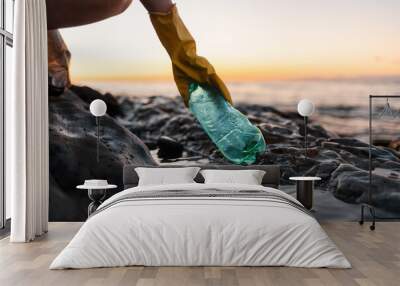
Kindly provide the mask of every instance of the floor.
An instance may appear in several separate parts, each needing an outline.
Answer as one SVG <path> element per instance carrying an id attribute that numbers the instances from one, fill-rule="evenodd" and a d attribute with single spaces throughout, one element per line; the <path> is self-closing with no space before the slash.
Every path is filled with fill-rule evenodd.
<path id="1" fill-rule="evenodd" d="M 132 267 L 101 269 L 77 270 L 48 270 L 48 266 L 52 260 L 68 242 L 80 227 L 81 223 L 50 223 L 49 233 L 29 244 L 10 244 L 7 238 L 0 240 L 0 285 L 5 286 L 27 285 L 31 286 L 40 285 L 69 285 L 133 285 L 142 286 L 165 285 L 169 286 L 190 285 L 225 285 L 229 286 L 240 285 L 246 286 L 277 285 L 344 285 L 348 286 L 355 285 L 367 286 L 374 285 L 382 285 L 387 286 L 400 284 L 398 276 L 400 272 L 400 222 L 378 222 L 376 231 L 370 231 L 367 224 L 361 226 L 354 222 L 324 222 L 322 226 L 345 254 L 354 267 L 348 270 L 334 269 L 311 269 L 280 267 Z"/>

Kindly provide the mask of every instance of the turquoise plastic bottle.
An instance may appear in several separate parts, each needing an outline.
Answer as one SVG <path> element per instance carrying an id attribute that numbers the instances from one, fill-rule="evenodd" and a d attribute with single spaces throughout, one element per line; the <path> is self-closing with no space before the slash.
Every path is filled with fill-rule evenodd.
<path id="1" fill-rule="evenodd" d="M 189 108 L 210 138 L 227 159 L 236 164 L 248 165 L 254 163 L 258 154 L 265 152 L 266 146 L 262 133 L 256 126 L 252 125 L 248 119 L 228 102 L 224 98 L 217 90 L 194 83 L 189 84 Z"/>

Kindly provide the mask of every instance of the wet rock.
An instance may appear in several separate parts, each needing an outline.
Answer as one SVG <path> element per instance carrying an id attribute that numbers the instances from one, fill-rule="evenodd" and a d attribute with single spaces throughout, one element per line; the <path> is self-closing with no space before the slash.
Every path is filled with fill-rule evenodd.
<path id="1" fill-rule="evenodd" d="M 161 136 L 157 141 L 157 145 L 159 149 L 157 154 L 159 158 L 166 159 L 175 159 L 181 157 L 183 152 L 183 145 L 171 138 L 166 136 Z"/>
<path id="2" fill-rule="evenodd" d="M 368 202 L 369 176 L 368 171 L 360 169 L 348 164 L 342 164 L 332 173 L 332 177 L 329 186 L 332 190 L 334 195 L 339 199 L 349 203 L 355 203 Z M 398 211 L 398 207 L 400 203 L 400 197 L 398 196 L 398 192 L 400 185 L 400 180 L 393 179 L 375 174 L 372 177 L 371 191 L 372 199 L 372 204 L 378 207 L 392 211 Z"/>
<path id="3" fill-rule="evenodd" d="M 172 138 L 184 146 L 189 156 L 200 155 L 205 158 L 208 158 L 217 150 L 194 117 L 183 104 L 181 98 L 169 98 L 156 96 L 148 98 L 132 98 L 130 101 L 122 98 L 119 99 L 124 116 L 122 117 L 124 124 L 129 130 L 140 138 L 148 145 L 152 146 L 157 145 L 158 139 L 162 136 L 166 136 Z"/>
<path id="4" fill-rule="evenodd" d="M 381 164 L 376 167 L 392 170 L 395 171 L 400 172 L 400 162 L 388 161 L 386 161 Z"/>
<path id="5" fill-rule="evenodd" d="M 370 146 L 366 143 L 361 141 L 354 138 L 332 138 L 327 141 L 330 142 L 336 143 L 339 145 L 357 147 L 366 147 Z"/>
<path id="6" fill-rule="evenodd" d="M 309 123 L 309 150 L 306 158 L 304 148 L 304 138 L 302 134 L 304 123 L 297 113 L 284 113 L 267 106 L 258 105 L 238 104 L 237 108 L 249 117 L 260 129 L 268 144 L 268 150 L 257 158 L 256 164 L 275 164 L 281 166 L 281 184 L 292 184 L 288 177 L 307 175 L 318 176 L 323 179 L 318 183 L 320 187 L 329 190 L 338 198 L 344 201 L 357 203 L 365 199 L 365 192 L 368 181 L 367 173 L 369 164 L 368 156 L 369 152 L 368 144 L 353 138 L 341 138 L 327 131 L 321 126 L 314 122 Z M 115 117 L 119 125 L 127 128 L 144 142 L 152 148 L 161 147 L 159 157 L 176 158 L 194 162 L 224 164 L 228 163 L 210 140 L 199 124 L 189 111 L 184 105 L 180 97 L 172 98 L 160 96 L 147 97 L 149 98 L 133 97 L 118 97 L 119 113 Z M 372 164 L 374 168 L 385 168 L 395 171 L 400 170 L 400 154 L 393 149 L 382 147 L 372 147 Z M 385 207 L 383 202 L 387 200 L 384 193 L 379 192 L 380 183 L 385 182 L 390 194 L 391 199 L 394 195 L 394 188 L 400 189 L 399 181 L 381 176 L 374 187 L 381 205 Z M 90 90 L 85 89 L 75 90 L 80 94 Z"/>
<path id="7" fill-rule="evenodd" d="M 96 99 L 100 99 L 104 101 L 106 103 L 107 107 L 107 114 L 114 117 L 122 114 L 121 111 L 120 106 L 118 102 L 115 97 L 114 97 L 110 94 L 109 93 L 103 94 L 89 87 L 85 86 L 80 86 L 72 85 L 69 89 L 84 101 L 88 104 L 90 105 L 91 102 Z"/>
<path id="8" fill-rule="evenodd" d="M 156 164 L 143 142 L 123 126 L 115 119 L 107 115 L 101 117 L 100 163 L 96 159 L 96 126 L 95 119 L 88 110 L 89 105 L 71 90 L 67 90 L 58 97 L 49 97 L 49 115 L 50 173 L 52 179 L 50 189 L 50 199 L 58 209 L 51 208 L 49 215 L 51 220 L 81 221 L 86 219 L 87 213 L 87 193 L 83 191 L 77 191 L 76 186 L 82 184 L 85 179 L 107 179 L 110 183 L 118 185 L 120 191 L 122 187 L 122 171 L 124 165 L 134 163 L 155 165 Z M 66 204 L 69 200 L 75 203 Z"/>
<path id="9" fill-rule="evenodd" d="M 319 181 L 316 181 L 316 184 L 323 186 L 327 184 L 332 174 L 338 167 L 339 163 L 337 161 L 331 160 L 333 161 L 328 161 L 322 162 L 314 166 L 305 173 L 306 176 L 316 176 L 321 178 L 323 180 Z"/>
<path id="10" fill-rule="evenodd" d="M 283 128 L 270 126 L 272 125 L 269 124 L 263 123 L 259 125 L 258 126 L 262 133 L 267 144 L 273 144 L 289 142 L 289 140 L 290 132 L 289 135 L 286 131 L 282 132 Z"/>

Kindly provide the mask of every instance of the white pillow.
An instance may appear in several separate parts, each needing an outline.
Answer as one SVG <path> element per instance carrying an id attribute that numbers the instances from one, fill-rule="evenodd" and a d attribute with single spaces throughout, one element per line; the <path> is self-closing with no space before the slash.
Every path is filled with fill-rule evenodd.
<path id="1" fill-rule="evenodd" d="M 205 184 L 218 183 L 229 183 L 240 184 L 257 185 L 261 185 L 264 176 L 266 172 L 261 170 L 223 170 L 205 169 L 200 172 L 205 180 Z"/>
<path id="2" fill-rule="evenodd" d="M 139 167 L 134 169 L 138 175 L 139 179 L 138 186 L 159 185 L 172 184 L 176 184 L 195 183 L 194 179 L 201 168 L 197 167 L 172 168 L 153 168 Z"/>

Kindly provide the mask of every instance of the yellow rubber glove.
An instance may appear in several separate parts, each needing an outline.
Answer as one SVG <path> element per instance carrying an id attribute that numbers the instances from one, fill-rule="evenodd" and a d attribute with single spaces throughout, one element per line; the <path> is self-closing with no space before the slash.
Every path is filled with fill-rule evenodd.
<path id="1" fill-rule="evenodd" d="M 195 41 L 184 24 L 178 13 L 175 4 L 169 13 L 164 13 L 154 12 L 150 13 L 151 22 L 161 42 L 167 51 L 171 59 L 172 63 L 174 78 L 179 91 L 187 107 L 189 100 L 189 84 L 193 82 L 201 84 L 206 84 L 218 89 L 225 99 L 232 104 L 232 100 L 229 91 L 223 82 L 216 73 L 213 67 L 206 58 L 196 55 L 196 45 Z"/>

